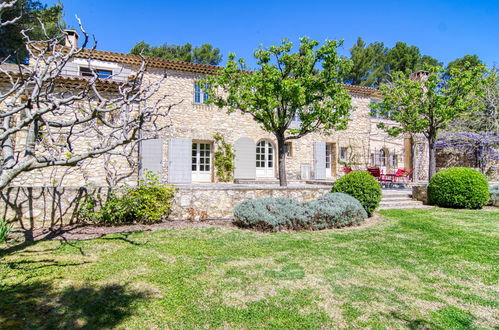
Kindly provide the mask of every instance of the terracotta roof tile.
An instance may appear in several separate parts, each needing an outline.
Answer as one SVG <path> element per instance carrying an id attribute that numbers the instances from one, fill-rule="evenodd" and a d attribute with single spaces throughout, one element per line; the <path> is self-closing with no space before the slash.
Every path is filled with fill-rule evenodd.
<path id="1" fill-rule="evenodd" d="M 213 74 L 222 68 L 218 66 L 172 60 L 149 57 L 145 57 L 147 65 L 151 67 L 160 68 L 171 70 L 183 71 L 204 74 Z M 117 62 L 133 65 L 141 65 L 141 57 L 138 55 L 126 54 L 122 53 L 96 50 L 86 50 L 77 56 L 85 58 L 90 56 L 94 59 L 106 61 Z M 344 85 L 350 92 L 374 96 L 379 96 L 379 90 L 375 88 L 363 86 L 351 85 Z"/>

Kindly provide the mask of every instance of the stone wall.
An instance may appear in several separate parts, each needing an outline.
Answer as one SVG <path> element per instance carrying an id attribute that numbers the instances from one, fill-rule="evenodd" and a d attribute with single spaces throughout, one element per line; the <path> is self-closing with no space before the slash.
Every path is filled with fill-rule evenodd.
<path id="1" fill-rule="evenodd" d="M 180 187 L 175 196 L 175 201 L 170 219 L 180 219 L 199 218 L 206 217 L 210 219 L 224 219 L 233 217 L 233 210 L 236 205 L 245 200 L 266 197 L 284 197 L 293 198 L 302 201 L 307 201 L 312 200 L 330 191 L 332 188 L 324 185 L 319 186 L 305 185 L 284 187 L 270 186 L 259 186 L 261 187 L 238 185 L 225 185 L 221 186 L 211 185 L 200 187 L 196 185 Z"/>
<path id="2" fill-rule="evenodd" d="M 9 220 L 14 224 L 14 228 L 20 228 L 28 232 L 42 228 L 52 228 L 79 223 L 77 213 L 88 194 L 92 194 L 100 203 L 104 201 L 109 191 L 108 187 L 85 188 L 63 187 L 9 187 L 0 193 L 0 203 L 1 217 Z M 287 187 L 269 186 L 254 186 L 225 184 L 199 186 L 195 185 L 178 186 L 175 194 L 173 206 L 169 219 L 189 219 L 206 217 L 211 219 L 232 218 L 233 214 L 233 208 L 242 201 L 262 197 L 289 197 L 304 201 L 311 200 L 330 191 L 331 187 L 323 185 L 319 186 L 305 185 Z"/>
<path id="3" fill-rule="evenodd" d="M 0 217 L 11 221 L 16 229 L 22 229 L 29 235 L 33 230 L 43 228 L 55 228 L 65 225 L 75 224 L 78 223 L 77 212 L 88 194 L 92 194 L 102 204 L 110 189 L 105 187 L 90 188 L 80 187 L 9 187 L 0 192 Z"/>

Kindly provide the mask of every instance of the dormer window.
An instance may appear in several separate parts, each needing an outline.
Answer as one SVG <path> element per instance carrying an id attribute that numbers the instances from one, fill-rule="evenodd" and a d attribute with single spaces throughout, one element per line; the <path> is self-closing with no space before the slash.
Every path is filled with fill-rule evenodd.
<path id="1" fill-rule="evenodd" d="M 101 69 L 95 68 L 83 67 L 79 67 L 80 72 L 80 76 L 85 77 L 94 77 L 94 71 L 98 78 L 105 79 L 109 79 L 112 75 L 113 74 L 112 70 Z"/>
<path id="2" fill-rule="evenodd" d="M 204 103 L 208 100 L 209 96 L 208 95 L 203 89 L 199 83 L 195 83 L 194 88 L 194 103 Z"/>

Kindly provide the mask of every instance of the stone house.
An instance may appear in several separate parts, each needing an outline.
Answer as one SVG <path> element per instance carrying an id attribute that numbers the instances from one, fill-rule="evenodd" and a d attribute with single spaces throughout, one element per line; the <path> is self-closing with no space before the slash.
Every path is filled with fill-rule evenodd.
<path id="1" fill-rule="evenodd" d="M 235 154 L 234 182 L 276 182 L 277 170 L 276 140 L 272 135 L 262 130 L 249 116 L 235 112 L 228 115 L 225 110 L 204 103 L 207 97 L 197 82 L 204 75 L 217 73 L 218 67 L 214 66 L 153 58 L 148 58 L 147 80 L 168 76 L 160 91 L 169 96 L 165 102 L 177 103 L 168 116 L 169 128 L 140 143 L 136 156 L 138 169 L 130 171 L 129 164 L 123 159 L 112 160 L 118 174 L 128 173 L 128 177 L 121 182 L 136 183 L 140 173 L 147 169 L 159 174 L 163 181 L 176 184 L 203 183 L 217 182 L 213 162 L 215 148 L 214 135 L 218 133 L 233 146 Z M 369 106 L 379 99 L 378 90 L 368 87 L 345 85 L 352 97 L 351 119 L 346 130 L 333 132 L 330 136 L 314 133 L 288 143 L 286 166 L 288 181 L 333 180 L 342 174 L 343 166 L 348 165 L 358 169 L 364 169 L 368 166 L 380 166 L 385 173 L 399 168 L 416 169 L 414 179 L 424 181 L 426 174 L 426 149 L 424 142 L 410 137 L 390 137 L 383 131 L 377 128 L 377 123 L 383 120 Z M 32 186 L 82 186 L 86 185 L 107 186 L 108 169 L 111 159 L 102 157 L 85 161 L 80 167 L 67 169 L 50 168 L 24 174 L 17 178 L 13 185 Z M 67 77 L 83 79 L 90 74 L 90 66 L 96 70 L 103 83 L 109 80 L 124 81 L 138 69 L 141 60 L 140 56 L 103 51 L 93 51 L 91 60 L 84 58 L 74 58 L 66 67 L 62 74 Z"/>

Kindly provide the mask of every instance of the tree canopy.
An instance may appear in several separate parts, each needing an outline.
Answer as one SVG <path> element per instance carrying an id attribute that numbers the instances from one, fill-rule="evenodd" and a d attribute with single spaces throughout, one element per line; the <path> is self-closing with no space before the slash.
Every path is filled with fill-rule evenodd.
<path id="1" fill-rule="evenodd" d="M 389 85 L 382 85 L 380 88 L 383 100 L 373 106 L 384 116 L 397 122 L 398 125 L 387 127 L 380 123 L 380 127 L 385 128 L 388 133 L 395 136 L 403 132 L 416 133 L 422 133 L 427 138 L 429 145 L 429 179 L 436 172 L 435 151 L 435 145 L 439 131 L 446 129 L 449 123 L 467 114 L 483 108 L 484 80 L 483 80 L 485 69 L 482 65 L 463 70 L 452 69 L 450 78 L 446 77 L 446 70 L 439 66 L 425 65 L 426 74 L 418 79 L 409 77 L 403 72 L 396 72 L 393 77 L 393 82 Z"/>
<path id="2" fill-rule="evenodd" d="M 28 56 L 21 31 L 25 30 L 28 36 L 33 40 L 47 40 L 60 34 L 62 29 L 66 28 L 66 24 L 63 19 L 63 6 L 60 2 L 49 7 L 36 0 L 18 0 L 12 7 L 5 10 L 2 14 L 2 20 L 11 20 L 19 16 L 19 19 L 14 22 L 15 23 L 0 27 L 0 60 L 9 57 L 8 61 L 15 62 L 25 62 Z M 40 22 L 44 24 L 47 35 L 45 35 Z"/>
<path id="3" fill-rule="evenodd" d="M 385 82 L 390 81 L 392 74 L 399 71 L 403 72 L 407 74 L 420 70 L 425 65 L 442 65 L 439 61 L 428 55 L 422 55 L 418 47 L 414 46 L 410 46 L 403 42 L 398 42 L 391 49 L 387 47 L 381 42 L 375 42 L 367 45 L 364 40 L 359 37 L 356 44 L 350 50 L 350 58 L 353 64 L 351 69 L 342 76 L 342 81 L 348 84 L 367 86 L 378 86 Z"/>
<path id="4" fill-rule="evenodd" d="M 218 65 L 222 60 L 222 56 L 219 48 L 215 48 L 210 44 L 204 44 L 194 47 L 189 43 L 182 45 L 176 45 L 164 43 L 163 45 L 157 46 L 152 46 L 142 41 L 134 46 L 129 52 L 136 55 L 141 54 L 145 56 L 167 59 L 180 60 L 180 61 L 191 62 L 202 64 Z"/>
<path id="5" fill-rule="evenodd" d="M 259 124 L 262 129 L 273 134 L 276 138 L 278 146 L 279 181 L 282 186 L 287 184 L 285 168 L 286 141 L 300 138 L 312 132 L 328 133 L 335 129 L 346 129 L 351 105 L 351 97 L 342 84 L 338 82 L 341 73 L 350 68 L 350 61 L 339 57 L 336 50 L 343 42 L 331 40 L 327 41 L 320 47 L 317 41 L 301 37 L 298 51 L 292 52 L 293 44 L 288 40 L 283 40 L 280 45 L 257 49 L 254 53 L 258 68 L 250 72 L 243 59 L 236 60 L 234 54 L 230 55 L 227 65 L 215 75 L 209 76 L 201 82 L 209 95 L 209 102 L 221 108 L 226 107 L 229 112 L 240 111 L 251 116 Z"/>

